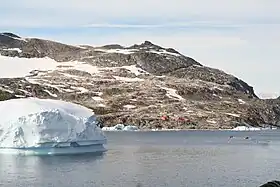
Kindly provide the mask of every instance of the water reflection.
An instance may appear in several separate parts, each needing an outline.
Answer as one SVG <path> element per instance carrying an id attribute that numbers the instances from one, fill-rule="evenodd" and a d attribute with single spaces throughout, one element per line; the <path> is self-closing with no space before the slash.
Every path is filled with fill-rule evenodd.
<path id="1" fill-rule="evenodd" d="M 90 162 L 102 159 L 106 153 L 107 152 L 98 152 L 96 153 L 88 153 L 80 154 L 66 155 L 48 156 L 49 155 L 43 156 L 31 156 L 33 157 L 37 157 L 40 163 L 43 164 L 48 164 L 48 162 L 56 162 L 62 164 L 66 164 L 78 161 L 79 162 Z"/>
<path id="2" fill-rule="evenodd" d="M 52 183 L 54 180 L 58 180 L 61 185 L 66 183 L 62 181 L 67 179 L 67 173 L 72 172 L 80 174 L 79 171 L 80 168 L 94 167 L 98 162 L 103 159 L 106 153 L 93 153 L 78 155 L 72 155 L 50 156 L 27 156 L 5 155 L 0 155 L 0 174 L 1 180 L 7 187 L 9 183 L 11 186 L 15 186 L 18 184 L 22 184 L 23 180 L 26 185 L 33 184 L 29 186 L 40 186 Z M 56 179 L 53 179 L 55 175 Z"/>

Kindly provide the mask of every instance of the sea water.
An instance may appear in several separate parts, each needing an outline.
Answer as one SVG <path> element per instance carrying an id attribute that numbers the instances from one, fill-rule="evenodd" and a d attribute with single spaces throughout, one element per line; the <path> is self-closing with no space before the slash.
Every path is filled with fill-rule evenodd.
<path id="1" fill-rule="evenodd" d="M 221 186 L 234 187 L 256 187 L 271 180 L 280 179 L 280 161 L 279 157 L 280 151 L 280 131 L 274 131 L 236 132 L 218 131 L 182 131 L 178 132 L 105 132 L 109 142 L 105 147 L 109 150 L 102 154 L 92 154 L 57 156 L 22 156 L 0 155 L 0 174 L 1 176 L 0 185 L 7 187 L 22 186 L 43 186 L 79 187 L 83 186 L 126 187 L 140 186 L 145 187 L 155 187 L 159 186 L 178 187 L 188 186 L 193 187 L 212 186 L 217 187 Z"/>

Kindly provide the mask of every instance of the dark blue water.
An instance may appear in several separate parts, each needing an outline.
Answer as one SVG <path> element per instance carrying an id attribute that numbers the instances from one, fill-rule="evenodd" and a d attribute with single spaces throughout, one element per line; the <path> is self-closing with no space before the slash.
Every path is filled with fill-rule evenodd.
<path id="1" fill-rule="evenodd" d="M 115 187 L 134 187 L 138 186 L 147 187 L 165 186 L 172 187 L 179 187 L 183 186 L 194 187 L 210 186 L 217 187 L 221 186 L 234 187 L 255 187 L 268 181 L 276 179 L 280 180 L 280 131 L 262 132 L 242 132 L 188 131 L 186 132 L 107 132 L 108 142 L 108 151 L 102 155 L 95 155 L 89 154 L 85 155 L 65 156 L 28 156 L 30 157 L 16 156 L 0 155 L 0 186 L 10 187 L 21 186 L 31 186 L 42 187 L 47 186 L 70 187 L 94 186 Z M 234 138 L 228 141 L 232 134 Z M 248 135 L 250 139 L 244 139 Z"/>

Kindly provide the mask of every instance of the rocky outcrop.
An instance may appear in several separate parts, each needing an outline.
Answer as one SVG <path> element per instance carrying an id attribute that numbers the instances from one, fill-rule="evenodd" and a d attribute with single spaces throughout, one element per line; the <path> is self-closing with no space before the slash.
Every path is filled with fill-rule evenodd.
<path id="1" fill-rule="evenodd" d="M 124 123 L 134 124 L 143 129 L 158 128 L 195 129 L 224 129 L 233 128 L 238 125 L 264 126 L 268 124 L 275 126 L 280 125 L 280 100 L 263 100 L 258 98 L 254 92 L 253 87 L 241 80 L 220 70 L 204 66 L 192 58 L 186 56 L 171 48 L 164 48 L 147 41 L 141 44 L 125 47 L 115 44 L 98 47 L 84 45 L 80 46 L 72 46 L 52 41 L 33 38 L 23 38 L 10 33 L 1 33 L 0 38 L 0 54 L 4 56 L 24 58 L 42 58 L 47 57 L 58 62 L 58 68 L 42 72 L 35 70 L 28 76 L 20 78 L 0 78 L 0 98 L 5 99 L 35 96 L 41 98 L 47 98 L 60 99 L 81 104 L 93 109 L 104 122 L 106 126 L 111 126 L 117 123 Z"/>
<path id="2" fill-rule="evenodd" d="M 54 59 L 58 61 L 62 61 L 73 60 L 68 56 L 75 56 L 76 53 L 78 53 L 83 50 L 82 49 L 78 47 L 67 45 L 52 41 L 34 38 L 22 38 L 14 34 L 10 33 L 0 33 L 0 49 L 1 55 L 14 57 L 16 56 L 24 58 L 41 58 L 46 57 L 46 56 Z"/>
<path id="3" fill-rule="evenodd" d="M 258 187 L 280 187 L 280 181 L 274 180 L 275 181 L 270 181 L 264 184 L 263 184 L 260 186 Z"/>
<path id="4" fill-rule="evenodd" d="M 248 97 L 257 97 L 255 93 L 254 92 L 253 87 L 248 85 L 248 84 L 241 80 L 220 70 L 207 67 L 203 66 L 194 65 L 186 68 L 181 68 L 168 74 L 172 76 L 180 78 L 187 78 L 197 80 L 201 80 L 209 82 L 213 82 L 222 85 L 228 85 L 235 89 L 237 91 L 243 92 L 243 93 L 248 95 Z"/>

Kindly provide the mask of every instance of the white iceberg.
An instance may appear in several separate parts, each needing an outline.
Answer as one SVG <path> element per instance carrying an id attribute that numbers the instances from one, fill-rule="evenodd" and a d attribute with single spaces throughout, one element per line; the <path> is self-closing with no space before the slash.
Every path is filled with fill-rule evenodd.
<path id="1" fill-rule="evenodd" d="M 105 151 L 103 146 L 106 142 L 106 138 L 104 135 L 102 130 L 98 127 L 96 118 L 91 110 L 79 105 L 58 100 L 31 98 L 23 98 L 21 99 L 14 99 L 0 102 L 0 152 L 5 153 L 44 154 L 68 154 Z"/>
<path id="2" fill-rule="evenodd" d="M 139 129 L 138 127 L 131 125 L 118 124 L 112 127 L 103 127 L 102 130 L 105 131 L 138 131 Z"/>

